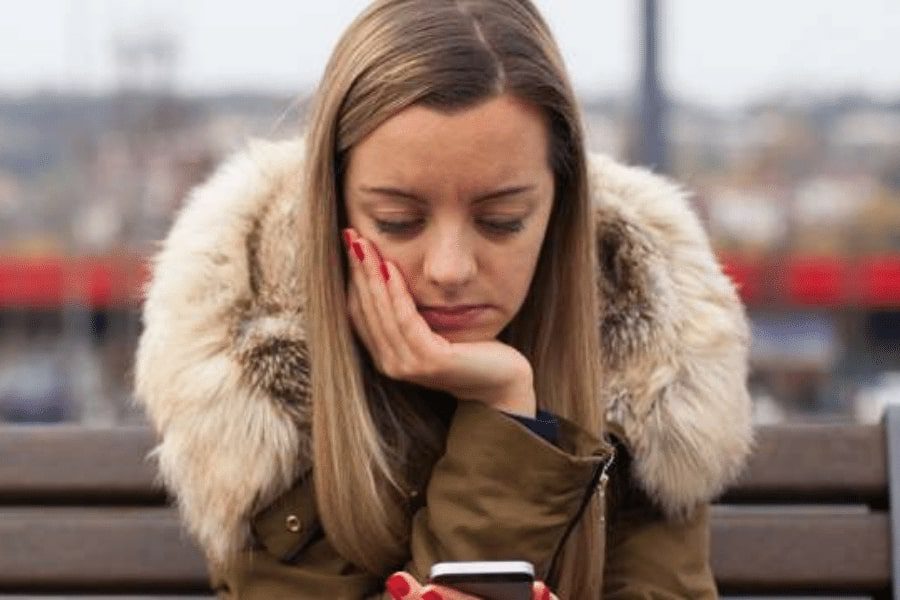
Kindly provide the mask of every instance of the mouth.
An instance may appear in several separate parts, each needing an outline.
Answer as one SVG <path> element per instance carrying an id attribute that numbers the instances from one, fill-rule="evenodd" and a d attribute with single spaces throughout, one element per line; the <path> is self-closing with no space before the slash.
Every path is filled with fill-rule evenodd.
<path id="1" fill-rule="evenodd" d="M 474 325 L 486 315 L 491 307 L 486 304 L 474 305 L 434 306 L 419 306 L 419 310 L 423 317 L 433 329 L 445 330 L 462 329 L 468 328 Z"/>
<path id="2" fill-rule="evenodd" d="M 421 311 L 427 310 L 428 311 L 437 312 L 447 314 L 457 314 L 469 310 L 481 308 L 486 308 L 490 305 L 484 304 L 463 304 L 459 305 L 418 305 L 417 308 Z"/>

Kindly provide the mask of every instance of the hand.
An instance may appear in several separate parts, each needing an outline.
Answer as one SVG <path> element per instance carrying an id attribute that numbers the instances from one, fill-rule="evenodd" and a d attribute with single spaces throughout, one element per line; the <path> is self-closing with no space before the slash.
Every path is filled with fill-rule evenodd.
<path id="1" fill-rule="evenodd" d="M 481 600 L 478 598 L 458 591 L 451 588 L 431 584 L 423 586 L 411 575 L 406 572 L 398 572 L 391 575 L 386 582 L 386 591 L 396 600 Z M 548 587 L 542 581 L 535 581 L 532 588 L 532 600 L 559 600 L 556 595 L 551 593 Z"/>
<path id="2" fill-rule="evenodd" d="M 432 330 L 418 311 L 401 273 L 394 263 L 382 260 L 380 252 L 371 242 L 358 236 L 354 230 L 346 229 L 345 235 L 352 275 L 348 287 L 348 307 L 355 330 L 367 348 L 377 368 L 389 377 L 448 392 L 458 398 L 482 401 L 497 408 L 533 417 L 536 410 L 533 385 L 533 371 L 526 357 L 510 346 L 498 341 L 452 343 Z"/>

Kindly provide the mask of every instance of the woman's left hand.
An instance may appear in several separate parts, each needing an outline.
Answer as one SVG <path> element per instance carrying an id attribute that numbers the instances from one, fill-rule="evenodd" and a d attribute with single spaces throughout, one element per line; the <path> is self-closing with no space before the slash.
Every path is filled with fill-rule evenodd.
<path id="1" fill-rule="evenodd" d="M 481 600 L 481 599 L 447 587 L 430 584 L 423 586 L 411 575 L 406 572 L 398 572 L 391 575 L 386 582 L 386 589 L 395 600 Z M 533 584 L 532 591 L 532 600 L 559 600 L 556 595 L 551 593 L 548 587 L 542 581 L 538 581 Z"/>

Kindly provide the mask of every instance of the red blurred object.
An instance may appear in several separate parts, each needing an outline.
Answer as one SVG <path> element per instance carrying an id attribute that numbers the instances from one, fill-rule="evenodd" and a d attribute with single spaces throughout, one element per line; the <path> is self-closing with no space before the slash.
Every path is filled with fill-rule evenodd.
<path id="1" fill-rule="evenodd" d="M 37 260 L 18 258 L 8 258 L 0 261 L 0 305 L 39 308 L 49 308 L 61 305 L 63 301 L 65 270 L 65 259 L 56 257 Z"/>
<path id="2" fill-rule="evenodd" d="M 33 308 L 51 309 L 60 307 L 67 302 L 95 308 L 138 305 L 139 270 L 143 262 L 132 258 L 104 257 L 73 258 L 59 257 L 24 258 L 19 257 L 0 257 L 0 307 Z"/>
<path id="3" fill-rule="evenodd" d="M 747 305 L 758 306 L 771 302 L 781 305 L 820 306 L 853 306 L 877 308 L 900 307 L 900 253 L 857 259 L 834 257 L 771 257 L 759 259 L 734 256 L 719 256 L 723 270 L 735 283 L 742 299 Z M 111 308 L 137 308 L 143 300 L 142 287 L 150 276 L 150 263 L 142 257 L 122 255 L 93 257 L 51 257 L 31 258 L 0 256 L 0 309 L 10 307 L 51 309 L 60 307 L 67 302 L 98 309 Z"/>
<path id="4" fill-rule="evenodd" d="M 796 257 L 788 259 L 786 264 L 784 286 L 785 300 L 793 304 L 825 306 L 841 305 L 847 301 L 849 265 L 846 261 L 840 258 L 822 257 Z"/>
<path id="5" fill-rule="evenodd" d="M 858 285 L 859 302 L 864 305 L 871 306 L 900 306 L 900 256 L 894 255 L 870 258 L 861 262 L 858 271 L 859 276 Z"/>

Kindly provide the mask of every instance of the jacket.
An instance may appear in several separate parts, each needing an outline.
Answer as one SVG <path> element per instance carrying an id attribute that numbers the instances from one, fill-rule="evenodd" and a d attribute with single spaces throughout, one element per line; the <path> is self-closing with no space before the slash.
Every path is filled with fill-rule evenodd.
<path id="1" fill-rule="evenodd" d="M 540 574 L 546 573 L 592 492 L 604 494 L 604 598 L 716 598 L 716 589 L 709 565 L 709 504 L 739 473 L 752 446 L 751 405 L 746 385 L 749 332 L 745 311 L 730 280 L 723 273 L 685 191 L 668 179 L 598 154 L 589 154 L 589 182 L 600 262 L 596 279 L 603 307 L 599 319 L 604 389 L 608 434 L 600 440 L 569 420 L 559 419 L 556 444 L 484 404 L 463 400 L 450 407 L 445 450 L 420 490 L 410 490 L 410 510 L 414 511 L 408 563 L 399 566 L 425 582 L 430 565 L 441 560 L 528 559 Z M 152 258 L 142 315 L 143 327 L 135 359 L 135 395 L 159 436 L 154 453 L 162 481 L 176 500 L 184 526 L 209 559 L 211 584 L 223 598 L 382 598 L 385 574 L 369 574 L 336 553 L 319 524 L 311 475 L 308 364 L 297 257 L 304 241 L 298 237 L 304 138 L 276 142 L 256 141 L 230 158 L 190 194 Z"/>

